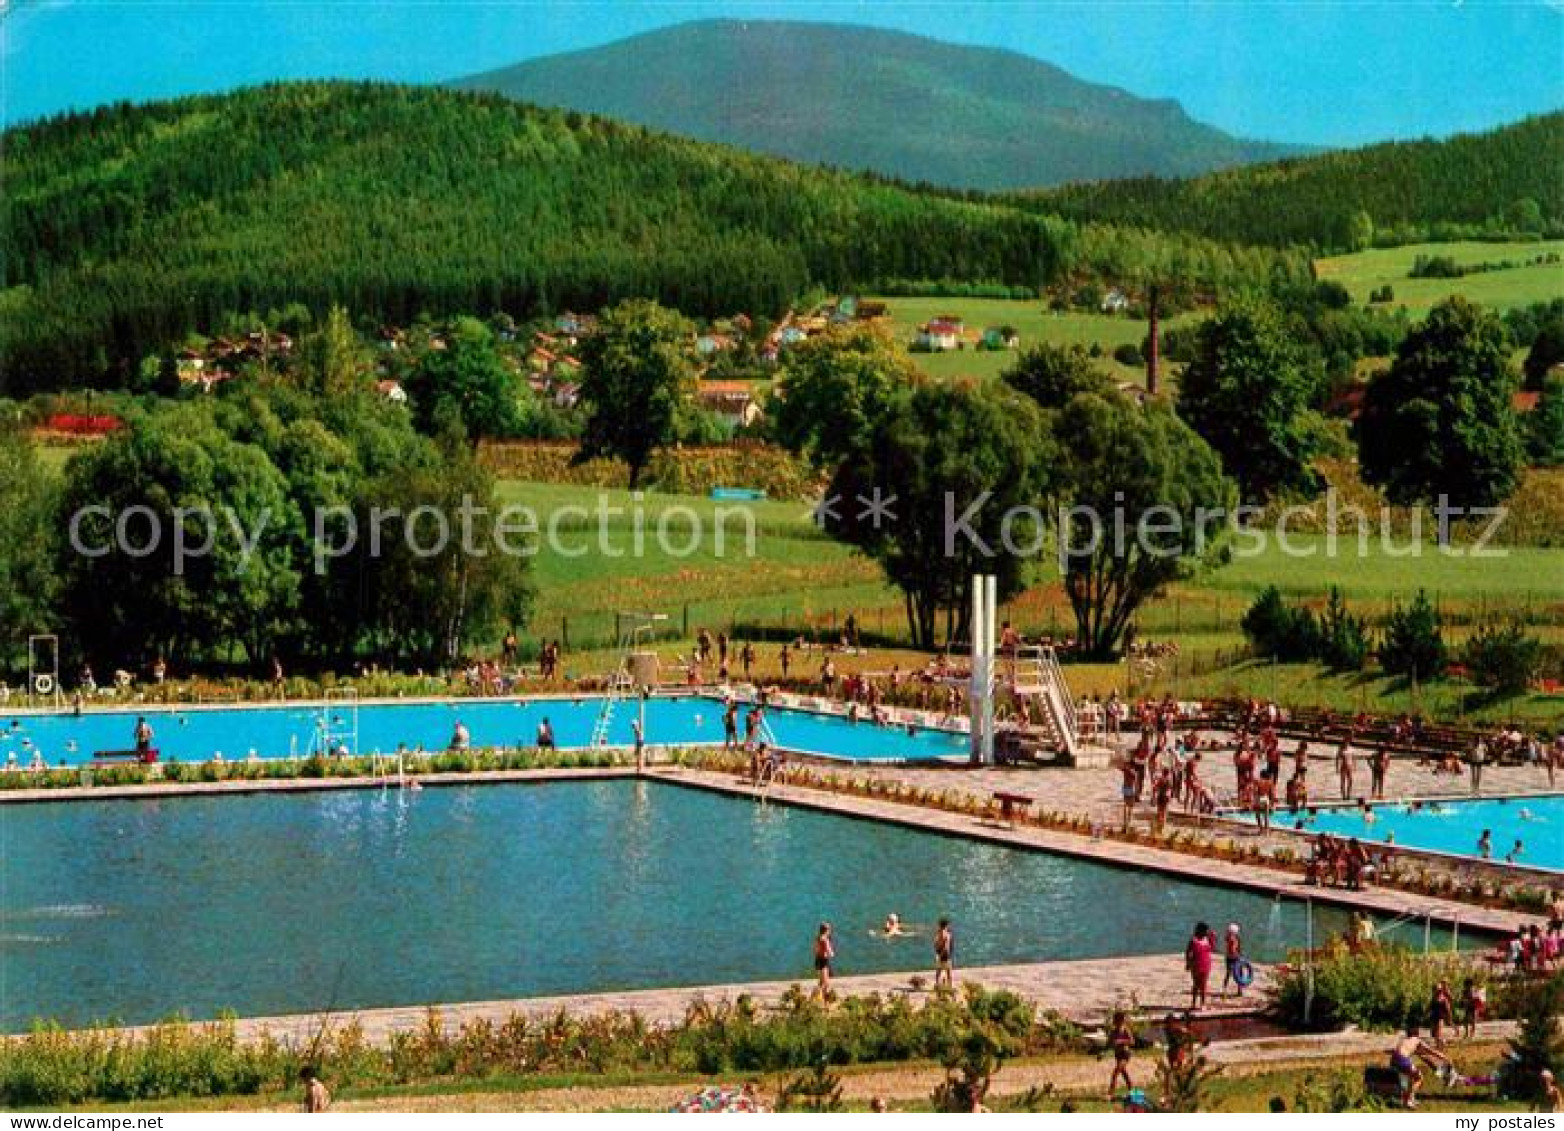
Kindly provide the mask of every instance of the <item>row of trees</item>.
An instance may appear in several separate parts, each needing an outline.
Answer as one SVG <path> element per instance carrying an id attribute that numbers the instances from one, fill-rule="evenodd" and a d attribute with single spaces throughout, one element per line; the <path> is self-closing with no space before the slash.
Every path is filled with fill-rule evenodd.
<path id="1" fill-rule="evenodd" d="M 1366 621 L 1350 612 L 1341 589 L 1332 586 L 1323 609 L 1316 613 L 1303 603 L 1289 603 L 1274 584 L 1266 588 L 1242 618 L 1241 628 L 1255 654 L 1285 662 L 1321 662 L 1336 672 L 1360 672 L 1372 655 L 1386 673 L 1419 685 L 1446 677 L 1451 665 L 1458 662 L 1473 681 L 1498 696 L 1523 693 L 1538 674 L 1544 655 L 1543 643 L 1516 619 L 1495 619 L 1479 625 L 1458 650 L 1446 644 L 1441 614 L 1421 589 L 1410 602 L 1397 606 L 1387 617 L 1377 643 Z"/>
<path id="2" fill-rule="evenodd" d="M 1564 161 L 1564 113 L 1551 113 L 1482 134 L 1384 144 L 1215 173 L 1183 180 L 1150 177 L 1069 185 L 1018 198 L 1030 207 L 1076 220 L 1126 224 L 1275 247 L 1302 245 L 1328 251 L 1356 251 L 1370 246 L 1404 244 L 1422 240 L 1564 234 L 1564 186 L 1554 172 Z"/>
<path id="3" fill-rule="evenodd" d="M 1553 465 L 1564 448 L 1564 388 L 1556 377 L 1547 382 L 1538 408 L 1523 419 L 1512 403 L 1521 382 L 1510 361 L 1511 339 L 1498 316 L 1458 296 L 1434 306 L 1425 321 L 1410 328 L 1397 346 L 1390 366 L 1367 382 L 1354 431 L 1362 476 L 1396 505 L 1435 504 L 1442 496 L 1452 507 L 1492 507 L 1511 496 L 1526 462 Z M 1312 464 L 1330 441 L 1329 426 L 1318 410 L 1326 383 L 1318 354 L 1306 349 L 1277 308 L 1263 303 L 1238 303 L 1222 310 L 1195 329 L 1177 400 L 1179 414 L 1217 450 L 1248 502 L 1263 503 L 1277 496 L 1310 495 L 1319 484 Z"/>
<path id="4" fill-rule="evenodd" d="M 905 597 L 909 630 L 920 647 L 966 635 L 972 575 L 995 573 L 1002 600 L 1057 567 L 1075 613 L 1078 641 L 1091 654 L 1108 655 L 1118 647 L 1136 609 L 1175 577 L 1216 555 L 1222 531 L 1201 530 L 1200 509 L 1230 508 L 1234 497 L 1215 453 L 1162 402 L 1141 404 L 1120 394 L 1079 350 L 1044 347 L 1026 354 L 1004 382 L 928 382 L 898 348 L 862 328 L 814 339 L 793 351 L 784 366 L 775 423 L 777 436 L 831 477 L 818 513 L 824 525 L 878 562 Z"/>
<path id="5" fill-rule="evenodd" d="M 173 402 L 133 414 L 114 436 L 71 457 L 61 481 L 39 473 L 26 439 L 19 432 L 0 437 L 0 522 L 6 527 L 0 540 L 0 639 L 11 645 L 31 632 L 58 631 L 79 644 L 83 657 L 104 666 L 130 666 L 158 655 L 262 667 L 271 657 L 323 667 L 363 660 L 410 665 L 446 663 L 505 624 L 523 624 L 531 601 L 526 557 L 496 553 L 493 485 L 456 424 L 435 438 L 417 432 L 408 413 L 377 395 L 353 358 L 340 359 L 346 368 L 313 370 L 314 388 L 278 378 L 246 378 L 199 402 Z"/>

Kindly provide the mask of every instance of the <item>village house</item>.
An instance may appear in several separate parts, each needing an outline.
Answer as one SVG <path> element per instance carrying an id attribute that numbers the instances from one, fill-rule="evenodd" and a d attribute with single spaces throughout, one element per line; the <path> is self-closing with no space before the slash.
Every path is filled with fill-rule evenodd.
<path id="1" fill-rule="evenodd" d="M 983 333 L 981 343 L 985 349 L 994 350 L 1006 350 L 1019 348 L 1020 342 L 1019 333 L 1012 327 L 1004 326 L 986 328 Z"/>
<path id="2" fill-rule="evenodd" d="M 763 412 L 749 382 L 735 380 L 705 380 L 698 386 L 697 397 L 700 405 L 734 428 L 748 428 L 763 418 Z"/>
<path id="3" fill-rule="evenodd" d="M 960 319 L 941 316 L 926 323 L 920 330 L 915 340 L 915 348 L 928 352 L 940 352 L 958 349 L 961 345 L 964 326 Z"/>
<path id="4" fill-rule="evenodd" d="M 710 357 L 733 348 L 735 344 L 734 339 L 728 334 L 714 331 L 710 331 L 697 336 L 695 343 L 696 350 L 702 357 Z"/>

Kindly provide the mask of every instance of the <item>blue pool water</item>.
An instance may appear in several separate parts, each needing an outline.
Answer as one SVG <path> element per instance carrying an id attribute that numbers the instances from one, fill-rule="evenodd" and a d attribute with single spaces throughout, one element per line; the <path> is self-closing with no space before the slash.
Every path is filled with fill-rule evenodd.
<path id="1" fill-rule="evenodd" d="M 319 747 L 323 719 L 339 735 L 352 721 L 354 710 L 343 702 L 289 706 L 113 711 L 0 717 L 0 765 L 14 754 L 19 765 L 26 766 L 37 750 L 49 765 L 88 763 L 96 751 L 130 749 L 138 713 L 146 715 L 163 760 L 205 761 L 219 751 L 229 761 L 255 755 L 265 758 L 306 754 Z M 560 747 L 588 747 L 602 701 L 589 699 L 498 699 L 358 705 L 356 753 L 392 753 L 402 744 L 410 749 L 441 750 L 448 746 L 457 720 L 467 726 L 474 746 L 531 746 L 541 719 L 549 719 Z M 779 745 L 791 751 L 859 760 L 924 760 L 967 757 L 968 739 L 962 734 L 925 729 L 911 735 L 901 728 L 849 722 L 844 718 L 795 710 L 769 709 L 765 717 Z M 690 696 L 653 698 L 646 703 L 646 739 L 652 745 L 696 745 L 722 742 L 722 704 L 712 698 Z M 630 701 L 617 704 L 609 736 L 610 745 L 630 745 L 637 703 Z"/>
<path id="2" fill-rule="evenodd" d="M 0 1031 L 13 1031 L 42 1014 L 75 1024 L 103 1018 L 145 1022 L 181 1010 L 200 1018 L 224 1009 L 256 1014 L 810 976 L 812 930 L 823 917 L 838 926 L 841 973 L 915 969 L 929 964 L 929 923 L 950 914 L 958 930 L 958 960 L 964 965 L 1179 951 L 1195 920 L 1243 923 L 1252 954 L 1272 959 L 1305 935 L 1301 905 L 1144 873 L 654 783 L 615 781 L 258 796 L 36 804 L 0 809 Z M 887 942 L 869 933 L 892 909 L 923 930 L 919 938 Z M 1342 928 L 1340 917 L 1316 910 L 1316 931 Z"/>
<path id="3" fill-rule="evenodd" d="M 1356 807 L 1326 808 L 1304 822 L 1305 829 L 1382 843 L 1391 835 L 1395 845 L 1477 857 L 1478 842 L 1483 830 L 1491 831 L 1492 859 L 1502 861 L 1519 839 L 1524 847 L 1516 862 L 1533 867 L 1564 870 L 1564 795 L 1525 798 L 1424 802 L 1414 809 L 1411 804 L 1381 804 L 1372 807 L 1372 822 Z"/>

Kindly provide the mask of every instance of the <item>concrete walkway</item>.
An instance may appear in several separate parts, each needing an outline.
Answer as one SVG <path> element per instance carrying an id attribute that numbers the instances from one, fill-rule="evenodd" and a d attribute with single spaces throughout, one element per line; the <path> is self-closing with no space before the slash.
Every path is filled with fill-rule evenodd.
<path id="1" fill-rule="evenodd" d="M 467 1022 L 485 1020 L 498 1024 L 515 1015 L 541 1020 L 562 1011 L 577 1018 L 616 1012 L 634 1012 L 653 1024 L 667 1025 L 680 1021 L 694 1003 L 732 1002 L 743 994 L 763 1009 L 776 1009 L 791 987 L 813 988 L 813 973 L 803 969 L 795 980 L 731 984 L 344 1011 L 331 1015 L 332 1029 L 356 1020 L 370 1043 L 384 1044 L 392 1034 L 425 1028 L 434 1009 L 448 1032 Z M 1188 1005 L 1188 983 L 1180 954 L 981 967 L 958 971 L 957 983 L 1015 992 L 1045 1010 L 1053 1010 L 1081 1024 L 1099 1024 L 1118 1006 L 1159 1014 Z M 833 979 L 833 988 L 840 996 L 905 995 L 917 1003 L 929 999 L 930 970 L 840 977 Z M 239 1038 L 249 1041 L 268 1033 L 276 1039 L 310 1042 L 322 1026 L 321 1014 L 301 1014 L 239 1019 L 236 1024 Z M 1263 1004 L 1263 985 L 1271 971 L 1258 967 L 1256 981 L 1244 998 L 1215 998 L 1201 1017 L 1230 1018 L 1255 1014 Z M 923 979 L 922 988 L 913 989 L 914 977 Z M 144 1033 L 147 1026 L 125 1030 Z"/>

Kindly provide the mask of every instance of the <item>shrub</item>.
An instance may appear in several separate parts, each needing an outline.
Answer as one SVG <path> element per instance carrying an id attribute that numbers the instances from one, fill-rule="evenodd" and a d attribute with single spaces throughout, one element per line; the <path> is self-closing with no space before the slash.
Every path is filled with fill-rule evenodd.
<path id="1" fill-rule="evenodd" d="M 1539 638 L 1528 634 L 1520 620 L 1513 620 L 1501 625 L 1490 623 L 1482 625 L 1466 642 L 1461 653 L 1462 662 L 1467 667 L 1474 682 L 1500 695 L 1512 695 L 1525 691 L 1538 671 L 1542 653 L 1542 644 Z"/>
<path id="2" fill-rule="evenodd" d="M 1330 590 L 1326 608 L 1319 622 L 1320 650 L 1319 658 L 1334 671 L 1360 671 L 1369 656 L 1370 648 L 1365 621 L 1348 613 L 1342 590 L 1334 586 Z"/>
<path id="3" fill-rule="evenodd" d="M 1123 343 L 1115 348 L 1112 355 L 1115 361 L 1129 367 L 1137 367 L 1145 363 L 1139 347 L 1131 343 Z"/>
<path id="4" fill-rule="evenodd" d="M 1319 626 L 1308 609 L 1288 605 L 1275 585 L 1266 588 L 1240 621 L 1242 631 L 1257 654 L 1285 661 L 1303 661 L 1315 658 L 1319 653 L 1321 641 Z"/>
<path id="5" fill-rule="evenodd" d="M 1422 1023 L 1435 986 L 1441 979 L 1455 984 L 1472 973 L 1466 959 L 1459 955 L 1422 956 L 1393 943 L 1352 951 L 1337 941 L 1312 963 L 1312 996 L 1310 990 L 1310 973 L 1297 961 L 1269 990 L 1271 1008 L 1284 1024 L 1299 1029 L 1335 1030 L 1350 1025 L 1372 1030 L 1389 1031 L 1399 1029 L 1411 1021 Z"/>
<path id="6" fill-rule="evenodd" d="M 1546 1069 L 1557 1075 L 1564 1073 L 1564 1034 L 1560 1031 L 1559 1016 L 1564 1010 L 1564 975 L 1556 974 L 1521 998 L 1519 1031 L 1511 1041 L 1508 1055 L 1501 1070 L 1499 1082 L 1501 1093 L 1516 1099 L 1536 1101 L 1541 1095 L 1541 1072 Z"/>
<path id="7" fill-rule="evenodd" d="M 1432 256 L 1418 253 L 1409 272 L 1409 278 L 1426 278 L 1453 279 L 1462 277 L 1468 272 L 1450 256 Z"/>
<path id="8" fill-rule="evenodd" d="M 1443 672 L 1447 661 L 1447 649 L 1442 636 L 1441 618 L 1424 591 L 1420 589 L 1409 606 L 1396 606 L 1387 619 L 1383 642 L 1379 652 L 1380 663 L 1387 672 L 1420 681 L 1434 679 Z"/>
<path id="9" fill-rule="evenodd" d="M 1212 1066 L 1199 1050 L 1192 1050 L 1176 1063 L 1164 1056 L 1157 1064 L 1157 1079 L 1162 1098 L 1160 1110 L 1172 1113 L 1193 1113 L 1207 1108 L 1207 1092 L 1210 1081 L 1222 1072 L 1222 1065 Z"/>
<path id="10" fill-rule="evenodd" d="M 822 1059 L 814 1063 L 810 1069 L 791 1078 L 780 1089 L 776 1109 L 785 1112 L 840 1112 L 844 1110 L 840 1076 L 830 1071 L 828 1061 Z"/>

